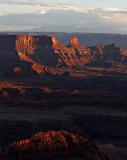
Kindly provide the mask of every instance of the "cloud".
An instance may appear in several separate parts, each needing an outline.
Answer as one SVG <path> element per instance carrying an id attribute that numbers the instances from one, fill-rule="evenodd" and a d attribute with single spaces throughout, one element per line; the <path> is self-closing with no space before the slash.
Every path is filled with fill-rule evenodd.
<path id="1" fill-rule="evenodd" d="M 40 14 L 46 14 L 46 11 L 43 10 L 38 13 Z"/>
<path id="2" fill-rule="evenodd" d="M 101 19 L 102 18 L 106 20 L 112 20 L 112 17 L 111 16 L 107 16 L 101 15 Z"/>
<path id="3" fill-rule="evenodd" d="M 3 12 L 4 10 L 9 14 L 13 14 L 30 13 L 38 13 L 45 12 L 52 10 L 57 10 L 74 11 L 79 13 L 94 14 L 98 14 L 98 15 L 103 14 L 119 14 L 117 13 L 123 14 L 127 14 L 127 9 L 123 9 L 121 10 L 115 7 L 101 8 L 88 8 L 83 6 L 79 6 L 63 3 L 45 3 L 40 0 L 24 0 L 20 1 L 14 0 L 0 0 L 0 11 Z M 103 15 L 105 16 L 107 15 Z M 4 7 L 1 7 L 2 6 Z"/>
<path id="4" fill-rule="evenodd" d="M 37 28 L 41 28 L 42 30 L 51 31 L 66 31 L 71 32 L 76 31 L 76 32 L 80 31 L 85 32 L 117 32 L 121 33 L 123 32 L 127 32 L 127 19 L 126 21 L 127 13 L 127 9 L 119 9 L 115 7 L 101 8 L 89 8 L 82 6 L 78 6 L 69 4 L 61 3 L 42 3 L 41 0 L 24 0 L 20 1 L 14 0 L 0 0 L 0 24 L 2 27 L 0 29 L 6 29 L 10 27 L 10 29 L 20 28 L 18 29 L 22 30 L 20 29 Z"/>
<path id="5" fill-rule="evenodd" d="M 37 1 L 32 0 L 30 1 L 26 0 L 28 1 L 13 1 L 15 0 L 9 1 L 5 0 L 1 0 L 0 3 L 0 12 L 6 11 L 9 14 L 14 14 L 31 13 L 39 13 L 41 14 L 45 12 L 46 13 L 47 11 L 54 10 L 59 10 L 72 11 L 70 10 L 77 12 L 85 12 L 85 10 L 79 7 L 73 5 L 69 5 L 64 3 L 44 3 Z"/>
<path id="6" fill-rule="evenodd" d="M 9 15 L 5 12 L 0 12 L 0 16 L 4 16 Z"/>

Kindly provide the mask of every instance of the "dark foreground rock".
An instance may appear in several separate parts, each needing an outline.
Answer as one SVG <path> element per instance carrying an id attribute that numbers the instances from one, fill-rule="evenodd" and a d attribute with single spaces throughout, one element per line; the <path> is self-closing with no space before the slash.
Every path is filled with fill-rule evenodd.
<path id="1" fill-rule="evenodd" d="M 43 160 L 41 159 L 48 160 L 64 160 L 62 159 L 71 160 L 108 160 L 104 154 L 93 144 L 85 137 L 85 138 L 63 131 L 50 131 L 46 132 L 41 132 L 36 134 L 29 139 L 19 141 L 12 144 L 5 148 L 0 150 L 0 159 L 3 160 Z"/>

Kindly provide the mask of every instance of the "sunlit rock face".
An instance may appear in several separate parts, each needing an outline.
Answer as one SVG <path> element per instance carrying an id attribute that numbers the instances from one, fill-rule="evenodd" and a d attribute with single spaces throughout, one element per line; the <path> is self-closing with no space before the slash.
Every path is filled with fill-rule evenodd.
<path id="1" fill-rule="evenodd" d="M 12 144 L 5 148 L 0 150 L 0 159 L 3 160 L 43 160 L 41 159 L 48 160 L 75 160 L 108 160 L 104 154 L 93 144 L 86 138 L 79 136 L 63 131 L 49 131 L 47 132 L 41 132 L 36 134 L 32 137 L 29 139 L 19 141 Z"/>
<path id="2" fill-rule="evenodd" d="M 56 36 L 52 36 L 52 43 L 53 45 L 57 45 L 59 42 L 57 40 Z"/>
<path id="3" fill-rule="evenodd" d="M 90 49 L 85 47 L 86 46 L 81 45 L 77 38 L 77 36 L 76 38 L 75 36 L 70 39 L 70 44 L 66 46 L 63 45 L 56 40 L 55 38 L 55 41 L 53 36 L 53 42 L 55 42 L 53 46 L 53 47 L 55 51 L 59 56 L 58 62 L 58 66 L 63 66 L 65 65 L 70 70 L 75 67 L 80 68 L 84 67 L 85 65 L 93 62 L 94 61 L 94 57 L 91 53 Z"/>
<path id="4" fill-rule="evenodd" d="M 40 74 L 46 73 L 48 71 L 46 66 L 42 65 L 38 63 L 33 63 L 31 68 L 37 73 Z"/>
<path id="5" fill-rule="evenodd" d="M 35 37 L 31 35 L 21 35 L 17 36 L 16 44 L 16 48 L 18 52 L 19 53 L 27 55 L 34 54 L 37 48 L 37 37 Z"/>
<path id="6" fill-rule="evenodd" d="M 122 63 L 123 62 L 127 62 L 127 50 L 123 49 L 120 49 L 120 54 Z"/>
<path id="7" fill-rule="evenodd" d="M 80 44 L 77 37 L 75 36 L 73 36 L 70 41 L 70 45 L 72 46 L 76 46 L 75 47 L 79 45 L 80 45 Z"/>
<path id="8" fill-rule="evenodd" d="M 50 67 L 56 67 L 58 60 L 58 56 L 54 51 L 52 45 L 53 47 L 53 44 L 52 37 L 44 36 L 23 35 L 17 35 L 19 36 L 11 35 L 1 35 L 0 38 L 0 76 L 9 76 L 25 74 L 27 75 L 36 73 L 38 74 L 42 74 L 46 72 L 47 72 L 47 66 Z M 19 70 L 18 70 L 20 67 L 20 73 Z"/>
<path id="9" fill-rule="evenodd" d="M 106 66 L 110 68 L 114 65 L 115 66 L 119 65 L 119 66 L 123 65 L 127 65 L 127 50 L 121 49 L 120 47 L 115 44 L 105 45 L 96 45 L 92 47 L 87 47 L 81 44 L 77 37 L 76 36 L 72 36 L 68 45 L 65 45 L 57 40 L 56 36 L 45 36 L 23 35 L 17 35 L 19 36 L 11 35 L 1 35 L 0 38 L 0 75 L 1 77 L 6 76 L 10 76 L 17 75 L 25 73 L 27 75 L 28 73 L 33 74 L 35 73 L 40 75 L 48 72 L 48 68 L 52 68 L 57 67 L 64 68 L 68 71 L 72 71 L 74 69 L 82 70 L 86 69 L 86 66 L 104 67 Z"/>
<path id="10" fill-rule="evenodd" d="M 33 64 L 35 65 L 32 65 L 32 70 L 33 68 L 35 72 L 40 73 L 42 70 L 41 74 L 45 72 L 45 68 L 44 70 L 42 69 L 48 66 L 49 67 L 65 67 L 69 70 L 71 70 L 75 68 L 78 69 L 84 69 L 86 65 L 90 65 L 98 67 L 106 67 L 104 66 L 110 67 L 119 65 L 124 62 L 126 63 L 127 51 L 121 48 L 115 44 L 104 45 L 98 44 L 92 47 L 87 47 L 81 44 L 76 36 L 72 36 L 68 45 L 65 45 L 57 40 L 56 36 L 48 37 L 49 36 L 45 36 L 19 35 L 21 36 L 17 36 L 16 44 L 16 48 L 21 61 L 22 60 Z M 40 66 L 43 65 L 42 67 Z"/>
<path id="11" fill-rule="evenodd" d="M 52 46 L 55 52 L 55 53 L 59 53 L 59 51 L 65 47 L 63 43 L 62 43 L 57 40 L 56 36 L 52 36 Z"/>
<path id="12" fill-rule="evenodd" d="M 20 60 L 26 62 L 31 63 L 31 69 L 34 71 L 38 74 L 42 74 L 46 72 L 46 67 L 42 65 L 36 60 L 34 56 L 32 58 L 32 55 L 36 54 L 36 50 L 38 49 L 38 38 L 34 36 L 30 35 L 20 35 L 18 36 L 17 37 L 16 41 L 15 46 L 16 44 L 16 49 L 18 53 Z"/>
<path id="13" fill-rule="evenodd" d="M 18 38 L 17 39 L 15 45 L 16 45 L 16 49 L 21 60 L 33 63 L 37 63 L 48 66 L 56 66 L 57 62 L 57 58 L 59 56 L 55 54 L 53 50 L 52 46 L 55 40 L 52 39 L 52 37 L 45 36 L 41 36 L 25 35 L 20 35 L 16 37 Z"/>

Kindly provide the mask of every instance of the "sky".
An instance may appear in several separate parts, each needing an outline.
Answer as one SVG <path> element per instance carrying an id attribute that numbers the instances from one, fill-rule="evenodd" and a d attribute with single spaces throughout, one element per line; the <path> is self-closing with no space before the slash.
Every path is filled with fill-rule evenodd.
<path id="1" fill-rule="evenodd" d="M 127 0 L 0 0 L 0 31 L 31 31 L 62 32 L 69 32 L 100 33 L 114 33 L 127 34 Z"/>

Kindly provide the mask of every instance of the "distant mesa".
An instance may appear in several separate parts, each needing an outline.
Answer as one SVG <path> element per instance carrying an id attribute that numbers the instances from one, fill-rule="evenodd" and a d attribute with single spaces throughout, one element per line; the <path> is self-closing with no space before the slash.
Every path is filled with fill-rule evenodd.
<path id="1" fill-rule="evenodd" d="M 80 160 L 108 160 L 108 158 L 93 144 L 89 141 L 86 137 L 84 138 L 80 136 L 63 131 L 49 131 L 47 132 L 41 132 L 34 135 L 29 139 L 22 140 L 17 142 L 15 142 L 7 147 L 0 150 L 0 159 L 3 160 L 43 160 L 41 159 L 48 160 Z"/>
<path id="2" fill-rule="evenodd" d="M 98 44 L 93 47 L 89 47 L 89 48 L 81 44 L 76 36 L 72 36 L 69 44 L 65 46 L 64 44 L 58 41 L 56 36 L 55 35 L 51 37 L 51 43 L 47 44 L 44 45 L 48 46 L 47 45 L 50 47 L 46 49 L 43 50 L 47 53 L 44 56 L 42 52 L 43 59 L 47 60 L 43 57 L 47 57 L 48 62 L 56 61 L 56 66 L 54 67 L 67 67 L 67 68 L 69 72 L 73 69 L 75 68 L 79 70 L 81 70 L 85 68 L 85 66 L 95 64 L 98 60 L 98 64 L 102 64 L 104 65 L 110 62 L 112 67 L 112 63 L 116 63 L 116 64 L 124 61 L 126 56 L 127 56 L 127 52 L 126 50 L 122 50 L 116 43 L 105 46 L 105 45 Z M 48 65 L 43 64 L 36 51 L 39 49 L 38 42 L 38 38 L 34 36 L 30 35 L 26 35 L 24 36 L 17 36 L 16 44 L 16 48 L 18 52 L 20 59 L 27 62 L 32 63 L 32 67 L 31 68 L 38 74 L 43 74 L 48 71 Z M 30 56 L 34 53 L 36 53 L 32 56 Z M 49 60 L 48 57 L 52 57 Z M 38 57 L 39 58 L 39 62 L 38 59 Z M 52 56 L 51 54 L 52 51 Z"/>
<path id="3" fill-rule="evenodd" d="M 81 71 L 85 71 L 87 67 L 112 68 L 113 66 L 118 67 L 122 66 L 127 67 L 127 50 L 121 48 L 116 44 L 112 44 L 106 45 L 98 44 L 92 47 L 87 47 L 84 45 L 82 45 L 76 36 L 72 36 L 68 45 L 66 45 L 58 41 L 55 35 L 51 37 L 49 36 L 35 36 L 30 34 L 28 35 L 0 35 L 0 52 L 1 50 L 0 59 L 0 76 L 10 76 L 19 74 L 32 75 L 42 75 L 46 73 L 54 74 L 55 71 L 53 71 L 54 67 L 56 70 L 57 68 L 64 69 L 68 72 L 72 72 L 74 70 Z"/>
<path id="4" fill-rule="evenodd" d="M 38 74 L 43 74 L 49 70 L 47 69 L 49 66 L 44 64 L 41 60 L 42 56 L 44 57 L 42 58 L 52 63 L 55 59 L 56 63 L 56 67 L 67 67 L 68 71 L 70 71 L 75 68 L 79 70 L 86 68 L 84 67 L 90 64 L 91 65 L 97 62 L 98 61 L 100 65 L 100 62 L 104 65 L 110 62 L 112 67 L 112 63 L 120 63 L 124 61 L 125 61 L 125 57 L 127 56 L 127 52 L 126 50 L 122 50 L 116 43 L 108 45 L 107 46 L 99 44 L 88 48 L 81 44 L 76 36 L 72 36 L 69 44 L 65 46 L 64 44 L 58 41 L 55 35 L 51 37 L 51 44 L 49 39 L 49 44 L 45 44 L 45 46 L 49 46 L 49 48 L 42 50 L 42 54 L 41 58 L 36 52 L 39 48 L 38 43 L 38 38 L 34 36 L 30 35 L 26 35 L 24 36 L 17 36 L 16 44 L 16 48 L 18 52 L 20 59 L 27 62 L 32 63 L 32 67 L 31 68 Z M 47 56 L 47 59 L 43 58 Z M 34 53 L 33 57 L 31 55 Z M 44 52 L 46 53 L 44 55 L 43 51 Z"/>

